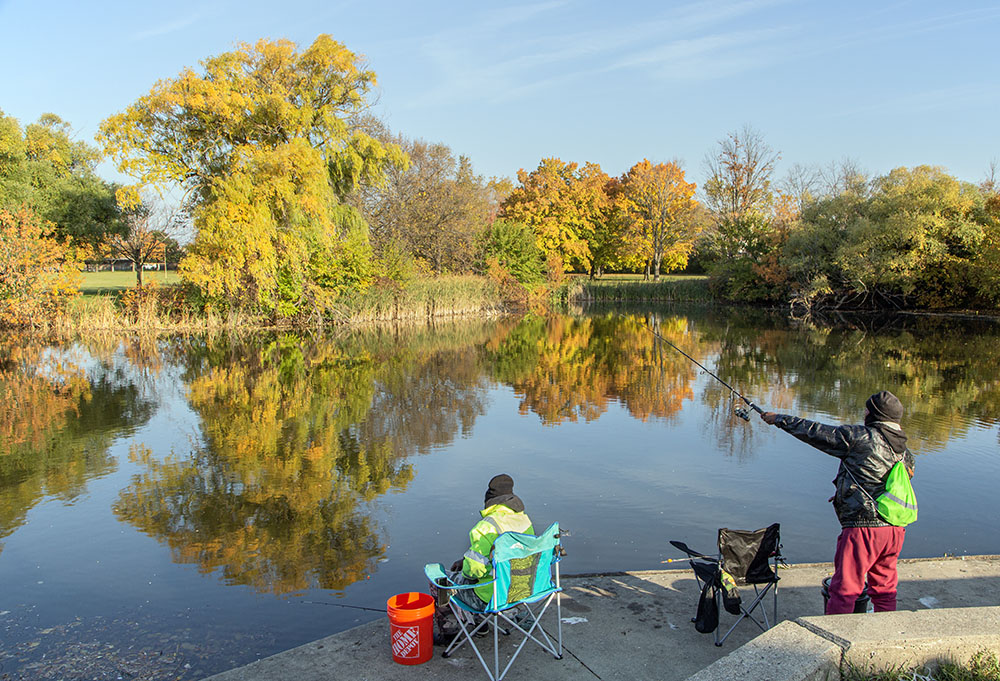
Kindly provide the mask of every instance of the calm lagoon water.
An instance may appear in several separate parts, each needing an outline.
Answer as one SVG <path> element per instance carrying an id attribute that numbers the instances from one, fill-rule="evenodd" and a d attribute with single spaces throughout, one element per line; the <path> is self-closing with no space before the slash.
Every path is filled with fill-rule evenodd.
<path id="1" fill-rule="evenodd" d="M 740 421 L 730 392 L 650 333 L 648 324 L 764 407 L 835 423 L 860 421 L 866 396 L 882 388 L 893 390 L 908 408 L 903 423 L 916 456 L 921 519 L 908 530 L 904 557 L 1000 553 L 996 482 L 1000 477 L 1000 326 L 991 322 L 913 316 L 804 323 L 766 312 L 704 308 L 652 308 L 456 323 L 319 337 L 283 333 L 234 338 L 96 339 L 51 346 L 8 337 L 0 345 L 0 679 L 141 677 L 196 679 L 380 617 L 391 594 L 424 588 L 422 564 L 459 558 L 492 474 L 510 472 L 537 528 L 557 520 L 570 531 L 564 573 L 656 568 L 675 553 L 670 538 L 711 551 L 718 526 L 752 529 L 780 521 L 785 554 L 791 562 L 830 561 L 839 526 L 829 503 L 837 461 L 758 421 Z"/>

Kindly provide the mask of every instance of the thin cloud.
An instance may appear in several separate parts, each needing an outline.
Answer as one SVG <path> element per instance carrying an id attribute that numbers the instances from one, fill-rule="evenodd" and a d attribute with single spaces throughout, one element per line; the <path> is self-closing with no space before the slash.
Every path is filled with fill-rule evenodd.
<path id="1" fill-rule="evenodd" d="M 954 109 L 967 111 L 973 105 L 997 101 L 1000 97 L 994 83 L 971 83 L 944 88 L 934 89 L 881 100 L 876 103 L 848 108 L 829 113 L 828 118 L 845 118 L 857 116 L 922 113 Z"/>
<path id="2" fill-rule="evenodd" d="M 654 78 L 667 79 L 719 77 L 772 61 L 777 53 L 766 43 L 789 29 L 719 32 L 720 27 L 790 0 L 737 0 L 730 2 L 701 1 L 673 8 L 654 16 L 637 17 L 626 24 L 566 32 L 540 29 L 537 16 L 555 13 L 569 4 L 562 0 L 536 5 L 523 5 L 489 12 L 470 25 L 443 32 L 423 40 L 418 48 L 440 69 L 439 84 L 409 102 L 408 109 L 439 104 L 443 101 L 479 100 L 493 103 L 526 97 L 551 86 L 620 69 L 645 70 Z M 483 45 L 495 46 L 487 56 L 483 51 Z M 497 34 L 506 31 L 505 40 L 499 40 Z M 549 26 L 563 26 L 562 22 L 552 21 Z M 520 32 L 507 30 L 522 27 Z"/>
<path id="3" fill-rule="evenodd" d="M 844 36 L 839 40 L 824 44 L 819 44 L 816 49 L 811 51 L 812 55 L 841 51 L 845 49 L 875 42 L 881 43 L 909 38 L 930 33 L 935 33 L 972 24 L 980 24 L 1000 19 L 1000 7 L 994 7 L 948 13 L 912 21 L 897 23 L 887 23 L 864 29 Z"/>
<path id="4" fill-rule="evenodd" d="M 128 39 L 133 42 L 140 41 L 173 33 L 180 31 L 196 23 L 202 18 L 203 14 L 199 12 L 187 18 L 177 20 L 160 25 L 134 34 Z"/>
<path id="5" fill-rule="evenodd" d="M 774 60 L 778 53 L 772 46 L 778 44 L 778 40 L 791 33 L 792 29 L 775 28 L 755 31 L 744 31 L 704 36 L 699 38 L 679 40 L 636 52 L 607 67 L 606 71 L 642 68 L 662 79 L 681 80 L 715 78 L 752 69 Z"/>

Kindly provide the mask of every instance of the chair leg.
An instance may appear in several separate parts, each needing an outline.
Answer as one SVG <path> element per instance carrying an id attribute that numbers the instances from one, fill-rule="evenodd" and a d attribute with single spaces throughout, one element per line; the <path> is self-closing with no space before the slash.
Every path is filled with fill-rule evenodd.
<path id="1" fill-rule="evenodd" d="M 493 618 L 493 631 L 494 653 L 494 672 L 493 679 L 496 681 L 500 681 L 501 677 L 500 673 L 499 652 L 499 624 L 497 620 L 498 618 L 494 616 Z"/>
<path id="2" fill-rule="evenodd" d="M 762 631 L 766 631 L 772 626 L 766 612 L 766 607 L 763 600 L 766 596 L 768 589 L 775 588 L 774 599 L 775 608 L 772 614 L 773 621 L 777 624 L 777 613 L 776 609 L 777 599 L 777 583 L 770 583 L 763 591 L 759 591 L 755 584 L 755 598 L 751 604 L 747 607 L 741 605 L 741 614 L 725 635 L 720 638 L 718 637 L 719 629 L 716 630 L 716 645 L 720 647 L 740 622 L 746 619 L 753 621 Z M 761 609 L 761 614 L 763 619 L 763 623 L 753 616 L 753 611 L 759 606 Z"/>

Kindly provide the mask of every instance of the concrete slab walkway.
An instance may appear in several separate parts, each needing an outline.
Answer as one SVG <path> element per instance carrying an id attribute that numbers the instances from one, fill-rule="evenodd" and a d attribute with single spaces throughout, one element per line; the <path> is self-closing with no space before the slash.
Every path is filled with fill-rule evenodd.
<path id="1" fill-rule="evenodd" d="M 512 679 L 590 680 L 645 679 L 664 681 L 686 679 L 762 633 L 752 622 L 743 621 L 721 648 L 714 645 L 712 635 L 698 634 L 690 620 L 695 611 L 698 595 L 692 571 L 688 569 L 564 577 L 563 620 L 564 659 L 557 661 L 530 643 L 507 676 Z M 209 678 L 213 681 L 231 681 L 442 680 L 487 679 L 472 651 L 464 647 L 448 660 L 438 653 L 427 663 L 415 666 L 400 666 L 390 659 L 388 618 L 384 618 Z M 900 582 L 898 604 L 899 611 L 932 611 L 937 609 L 1000 605 L 1000 556 L 904 560 L 899 563 Z M 778 620 L 822 615 L 821 581 L 832 573 L 831 563 L 794 565 L 781 571 Z M 553 634 L 555 620 L 546 615 L 545 630 Z M 921 613 L 921 627 L 933 627 L 927 613 Z M 735 620 L 724 611 L 720 617 L 721 627 Z M 508 641 L 500 655 L 512 648 Z"/>

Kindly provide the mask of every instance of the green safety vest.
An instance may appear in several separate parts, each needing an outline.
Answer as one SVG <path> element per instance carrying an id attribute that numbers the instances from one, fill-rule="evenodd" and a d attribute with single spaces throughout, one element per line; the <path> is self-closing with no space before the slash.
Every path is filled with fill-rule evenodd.
<path id="1" fill-rule="evenodd" d="M 493 579 L 491 559 L 490 557 L 495 540 L 501 534 L 509 531 L 533 534 L 532 523 L 525 513 L 515 511 L 502 504 L 495 504 L 481 511 L 482 519 L 469 532 L 470 548 L 464 555 L 463 572 L 466 576 L 477 579 L 481 582 L 489 582 Z M 475 587 L 474 592 L 485 602 L 489 603 L 493 594 L 493 583 Z"/>

